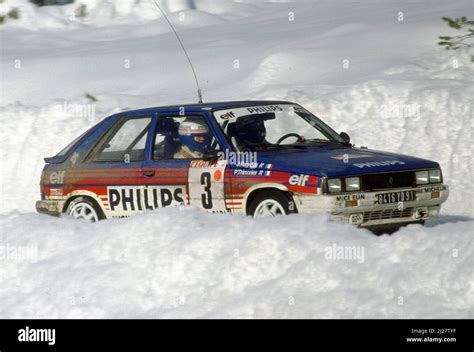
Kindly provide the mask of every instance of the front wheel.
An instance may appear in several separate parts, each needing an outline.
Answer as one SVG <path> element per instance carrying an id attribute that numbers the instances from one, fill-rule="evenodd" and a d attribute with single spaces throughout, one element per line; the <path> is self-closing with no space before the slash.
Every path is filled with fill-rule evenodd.
<path id="1" fill-rule="evenodd" d="M 274 217 L 282 215 L 286 215 L 296 212 L 294 204 L 290 197 L 285 194 L 281 192 L 275 191 L 264 191 L 256 195 L 256 196 L 252 201 L 250 205 L 248 210 L 248 214 L 254 218 L 261 218 Z"/>
<path id="2" fill-rule="evenodd" d="M 65 213 L 75 219 L 86 220 L 92 222 L 98 222 L 101 218 L 98 211 L 96 209 L 95 205 L 90 201 L 86 199 L 80 198 L 82 199 L 73 200 Z"/>

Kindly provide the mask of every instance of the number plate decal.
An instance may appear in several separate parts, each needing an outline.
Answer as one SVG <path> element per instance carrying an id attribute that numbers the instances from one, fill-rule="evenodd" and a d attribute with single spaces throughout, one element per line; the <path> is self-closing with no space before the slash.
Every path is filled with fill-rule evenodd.
<path id="1" fill-rule="evenodd" d="M 189 188 L 189 200 L 191 205 L 195 206 L 207 211 L 216 212 L 227 212 L 225 201 L 224 186 L 224 178 L 226 165 L 226 161 L 220 161 L 216 163 L 211 163 L 203 161 L 192 161 L 189 168 L 188 180 Z"/>
<path id="2" fill-rule="evenodd" d="M 416 200 L 416 195 L 414 190 L 408 190 L 410 191 L 391 192 L 387 193 L 377 194 L 375 195 L 376 197 L 375 203 L 380 205 L 385 204 L 397 203 L 402 202 L 412 201 Z"/>

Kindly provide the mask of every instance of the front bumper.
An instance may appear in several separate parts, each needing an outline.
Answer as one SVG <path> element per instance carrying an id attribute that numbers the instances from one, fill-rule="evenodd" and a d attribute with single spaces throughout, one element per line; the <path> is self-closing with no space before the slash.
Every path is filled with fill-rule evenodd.
<path id="1" fill-rule="evenodd" d="M 380 225 L 416 222 L 420 222 L 438 216 L 441 204 L 447 200 L 449 193 L 448 185 L 433 185 L 421 186 L 414 188 L 393 189 L 389 190 L 369 192 L 358 192 L 334 195 L 327 194 L 314 196 L 296 195 L 295 196 L 299 213 L 308 213 L 329 212 L 336 219 L 341 220 L 362 227 L 376 226 Z M 378 203 L 379 195 L 407 191 L 415 191 L 415 199 L 410 201 L 381 204 Z"/>
<path id="2" fill-rule="evenodd" d="M 38 213 L 46 214 L 48 215 L 59 216 L 62 212 L 65 202 L 60 200 L 38 200 L 36 203 L 36 209 Z"/>

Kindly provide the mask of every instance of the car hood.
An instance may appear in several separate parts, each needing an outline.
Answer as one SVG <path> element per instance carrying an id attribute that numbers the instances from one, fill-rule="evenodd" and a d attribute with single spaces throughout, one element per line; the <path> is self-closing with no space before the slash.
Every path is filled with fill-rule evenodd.
<path id="1" fill-rule="evenodd" d="M 272 164 L 271 169 L 282 171 L 286 171 L 294 173 L 303 173 L 321 176 L 347 176 L 371 173 L 395 171 L 428 168 L 436 168 L 440 166 L 437 162 L 405 155 L 373 150 L 354 148 L 339 146 L 326 146 L 322 147 L 308 147 L 308 149 L 289 149 L 274 151 L 258 152 L 257 157 L 258 163 Z"/>

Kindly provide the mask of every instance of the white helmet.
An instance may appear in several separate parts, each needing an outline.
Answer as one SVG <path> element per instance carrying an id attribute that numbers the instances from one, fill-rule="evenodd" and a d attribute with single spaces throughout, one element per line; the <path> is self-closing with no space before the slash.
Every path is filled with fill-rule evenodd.
<path id="1" fill-rule="evenodd" d="M 209 147 L 211 140 L 211 134 L 209 129 L 206 123 L 202 119 L 196 118 L 188 118 L 180 124 L 178 131 L 179 137 L 182 144 L 193 150 L 201 152 L 205 152 Z"/>

